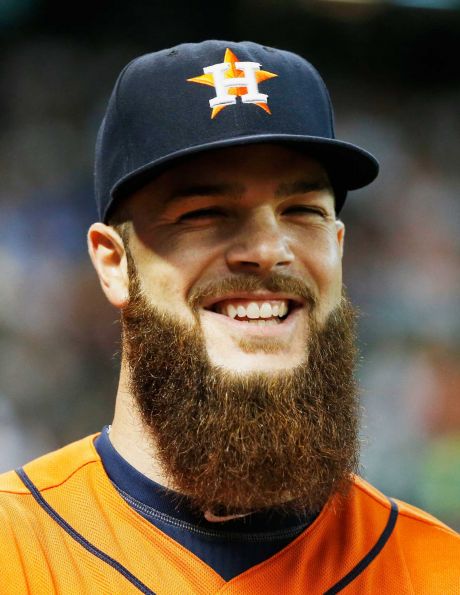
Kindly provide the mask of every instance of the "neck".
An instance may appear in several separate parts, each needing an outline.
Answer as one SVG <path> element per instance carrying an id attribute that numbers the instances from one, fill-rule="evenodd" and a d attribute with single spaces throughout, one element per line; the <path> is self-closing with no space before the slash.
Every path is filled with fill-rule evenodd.
<path id="1" fill-rule="evenodd" d="M 122 361 L 119 384 L 116 399 L 114 418 L 111 425 L 110 438 L 111 443 L 123 458 L 138 471 L 150 479 L 167 488 L 171 487 L 171 483 L 161 468 L 155 448 L 150 437 L 145 429 L 140 415 L 135 404 L 134 398 L 129 389 L 129 372 L 126 366 Z"/>

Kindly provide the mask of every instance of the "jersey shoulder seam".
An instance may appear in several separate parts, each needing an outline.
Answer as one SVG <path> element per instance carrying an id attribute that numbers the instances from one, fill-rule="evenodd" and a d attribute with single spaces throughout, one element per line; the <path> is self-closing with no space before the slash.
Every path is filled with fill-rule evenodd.
<path id="1" fill-rule="evenodd" d="M 406 505 L 410 507 L 410 505 L 396 498 L 392 498 L 398 505 L 398 516 L 401 516 L 416 522 L 422 523 L 428 526 L 439 529 L 455 537 L 460 537 L 456 531 L 446 525 L 441 521 L 430 515 L 431 518 L 424 518 L 418 515 L 417 512 L 406 508 Z M 390 509 L 391 505 L 391 499 L 385 495 L 361 477 L 360 476 L 354 485 L 363 493 L 385 508 Z M 369 490 L 365 489 L 367 484 L 381 495 L 382 499 L 381 500 Z"/>
<path id="2" fill-rule="evenodd" d="M 53 489 L 60 486 L 69 480 L 75 474 L 86 466 L 93 463 L 97 463 L 100 461 L 94 460 L 89 460 L 91 461 L 86 461 L 72 471 L 60 481 L 46 486 L 45 487 L 37 488 L 40 493 L 45 492 L 48 490 Z M 0 493 L 20 495 L 31 495 L 31 492 L 25 487 L 21 490 L 16 490 L 4 488 L 0 488 Z"/>
<path id="3" fill-rule="evenodd" d="M 68 471 L 68 473 L 58 481 L 54 481 L 42 487 L 36 487 L 40 493 L 60 486 L 67 482 L 69 479 L 89 464 L 94 463 L 98 463 L 102 464 L 99 456 L 94 446 L 93 441 L 94 436 L 89 436 L 90 442 L 90 447 L 93 453 L 94 457 L 90 458 L 87 458 L 74 468 Z M 0 487 L 0 494 L 29 495 L 32 493 L 22 484 L 22 480 L 17 477 L 18 480 L 21 481 L 21 489 L 5 487 Z M 24 467 L 34 463 L 32 460 L 31 462 L 24 465 Z M 17 475 L 15 471 L 13 470 L 8 473 Z"/>
<path id="4" fill-rule="evenodd" d="M 443 531 L 451 535 L 460 539 L 460 535 L 453 529 L 446 525 L 441 521 L 433 517 L 432 519 L 423 518 L 419 516 L 414 512 L 410 510 L 405 509 L 400 506 L 399 507 L 399 515 L 416 522 L 424 524 L 429 526 Z M 396 499 L 396 501 L 399 505 L 400 501 Z M 401 503 L 404 507 L 404 502 Z"/>

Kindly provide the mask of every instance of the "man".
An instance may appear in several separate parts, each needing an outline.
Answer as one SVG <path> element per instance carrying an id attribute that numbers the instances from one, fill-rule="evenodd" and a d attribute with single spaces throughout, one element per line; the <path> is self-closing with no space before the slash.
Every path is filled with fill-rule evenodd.
<path id="1" fill-rule="evenodd" d="M 96 197 L 101 219 L 88 232 L 89 252 L 107 299 L 121 311 L 123 350 L 114 422 L 99 433 L 41 458 L 1 477 L 1 593 L 129 593 L 184 594 L 460 593 L 460 540 L 453 530 L 412 506 L 387 498 L 356 475 L 358 459 L 358 406 L 353 371 L 355 354 L 354 313 L 342 286 L 341 264 L 345 229 L 338 217 L 348 190 L 368 185 L 379 171 L 375 159 L 362 149 L 334 138 L 331 104 L 324 83 L 310 64 L 295 54 L 253 44 L 209 41 L 142 56 L 129 64 L 119 76 L 98 136 L 96 151 Z"/>

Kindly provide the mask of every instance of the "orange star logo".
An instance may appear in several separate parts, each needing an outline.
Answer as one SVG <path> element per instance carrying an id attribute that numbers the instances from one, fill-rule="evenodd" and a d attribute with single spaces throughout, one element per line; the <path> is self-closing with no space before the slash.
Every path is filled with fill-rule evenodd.
<path id="1" fill-rule="evenodd" d="M 223 63 L 210 66 L 203 69 L 205 74 L 187 79 L 187 81 L 215 87 L 216 95 L 209 103 L 212 109 L 211 118 L 215 118 L 220 111 L 229 105 L 236 103 L 236 97 L 240 97 L 242 103 L 253 103 L 269 114 L 271 114 L 267 101 L 267 95 L 259 92 L 258 84 L 264 81 L 279 76 L 260 69 L 260 64 L 253 62 L 240 62 L 234 53 L 227 47 Z"/>

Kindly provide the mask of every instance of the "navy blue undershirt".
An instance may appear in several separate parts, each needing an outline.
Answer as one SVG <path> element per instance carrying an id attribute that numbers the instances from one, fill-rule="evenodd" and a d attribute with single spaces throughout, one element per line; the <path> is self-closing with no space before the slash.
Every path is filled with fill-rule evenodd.
<path id="1" fill-rule="evenodd" d="M 186 498 L 173 491 L 167 489 L 143 475 L 128 463 L 115 449 L 111 443 L 107 425 L 95 442 L 96 447 L 108 476 L 120 494 L 135 510 L 159 529 L 196 555 L 227 581 L 253 566 L 271 557 L 290 543 L 313 521 L 314 517 L 301 513 L 288 514 L 275 511 L 256 512 L 242 518 L 216 523 L 208 522 L 202 514 L 193 510 Z"/>

